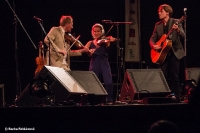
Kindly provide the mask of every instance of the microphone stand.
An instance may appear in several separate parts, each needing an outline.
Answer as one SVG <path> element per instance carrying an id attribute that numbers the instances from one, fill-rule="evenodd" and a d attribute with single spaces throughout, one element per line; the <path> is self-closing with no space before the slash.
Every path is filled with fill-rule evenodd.
<path id="1" fill-rule="evenodd" d="M 123 69 L 124 71 L 124 59 L 123 54 L 124 54 L 123 50 L 124 50 L 121 46 L 120 48 L 119 42 L 120 38 L 119 40 L 119 24 L 130 24 L 133 22 L 116 22 L 108 21 L 104 21 L 104 23 L 111 24 L 113 25 L 111 26 L 116 25 L 117 29 L 117 67 L 118 65 L 117 69 L 118 71 L 117 86 L 116 101 L 118 101 L 119 91 L 118 85 L 120 81 L 121 84 L 121 77 L 122 73 L 121 73 Z M 120 60 L 120 64 L 119 62 Z M 120 68 L 122 69 L 119 69 Z"/>
<path id="2" fill-rule="evenodd" d="M 20 77 L 19 78 L 18 64 L 18 52 L 17 48 L 18 50 L 17 41 L 17 23 L 16 16 L 14 16 L 14 23 L 13 23 L 15 26 L 15 32 L 14 30 L 15 36 L 15 58 L 16 72 L 16 76 L 15 74 L 16 78 L 16 99 L 17 99 L 21 92 Z M 13 6 L 15 12 L 15 5 L 14 0 L 13 1 Z"/>
<path id="3" fill-rule="evenodd" d="M 14 15 L 22 27 L 28 37 L 32 44 L 35 49 L 37 49 L 37 47 L 35 45 L 27 32 L 24 27 L 20 20 L 13 9 L 12 8 L 8 1 L 6 0 L 5 0 L 8 4 L 8 5 L 14 14 Z"/>
<path id="4" fill-rule="evenodd" d="M 187 74 L 186 70 L 187 66 L 187 48 L 186 43 L 187 39 L 186 32 L 186 21 L 187 15 L 186 14 L 187 8 L 185 8 L 183 9 L 185 18 L 184 24 L 184 28 L 183 28 L 185 33 L 184 42 L 185 58 L 184 56 L 184 68 L 185 78 L 184 81 L 186 78 L 186 74 Z"/>
<path id="5" fill-rule="evenodd" d="M 49 46 L 48 51 L 49 51 L 48 56 L 49 56 L 48 61 L 48 63 L 49 61 L 48 66 L 51 66 L 50 61 L 50 47 L 52 47 L 58 57 L 60 57 L 53 46 L 51 41 L 49 37 L 48 37 L 46 32 L 41 22 L 41 20 L 38 20 L 38 22 L 42 30 L 49 41 L 49 44 L 48 48 Z"/>
<path id="6" fill-rule="evenodd" d="M 14 9 L 13 9 L 8 1 L 9 0 L 5 0 L 10 8 L 14 15 L 15 32 L 15 54 L 16 70 L 16 96 L 15 101 L 16 101 L 18 97 L 21 93 L 21 89 L 20 80 L 18 69 L 18 60 L 17 55 L 18 57 L 17 48 L 18 48 L 17 43 L 17 21 L 18 21 L 28 37 L 35 49 L 37 49 L 37 48 L 30 37 L 22 24 L 20 20 L 15 12 L 15 7 L 14 0 L 13 1 L 13 3 Z"/>
<path id="7" fill-rule="evenodd" d="M 184 8 L 185 21 L 184 22 L 184 30 L 185 34 L 184 41 L 184 46 L 185 50 L 184 48 L 185 52 L 185 58 L 187 54 L 187 52 L 186 49 L 187 51 L 186 47 L 186 43 L 187 39 L 186 34 L 186 20 L 187 16 L 186 18 L 187 15 L 186 14 L 187 8 Z"/>

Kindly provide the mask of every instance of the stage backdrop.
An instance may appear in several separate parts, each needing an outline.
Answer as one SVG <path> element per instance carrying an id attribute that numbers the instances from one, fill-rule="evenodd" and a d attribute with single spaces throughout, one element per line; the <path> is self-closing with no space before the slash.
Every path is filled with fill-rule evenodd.
<path id="1" fill-rule="evenodd" d="M 125 61 L 128 62 L 139 62 L 141 58 L 140 55 L 141 55 L 140 48 L 140 1 L 138 0 L 125 0 L 125 21 L 129 21 L 133 23 L 125 26 Z"/>

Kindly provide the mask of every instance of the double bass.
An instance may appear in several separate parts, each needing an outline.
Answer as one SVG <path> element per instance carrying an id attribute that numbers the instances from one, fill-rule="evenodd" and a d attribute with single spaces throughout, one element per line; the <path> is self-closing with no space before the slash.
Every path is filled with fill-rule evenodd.
<path id="1" fill-rule="evenodd" d="M 38 58 L 37 56 L 36 59 L 35 59 L 37 67 L 35 71 L 35 75 L 39 72 L 40 72 L 42 68 L 43 68 L 45 64 L 44 53 L 44 46 L 42 41 L 40 41 L 39 44 L 38 49 L 39 49 L 38 53 L 39 52 Z"/>

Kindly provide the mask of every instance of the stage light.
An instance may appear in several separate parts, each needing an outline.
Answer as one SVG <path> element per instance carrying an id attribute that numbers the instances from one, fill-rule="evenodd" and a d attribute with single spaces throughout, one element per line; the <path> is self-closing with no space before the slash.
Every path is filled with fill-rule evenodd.
<path id="1" fill-rule="evenodd" d="M 44 81 L 40 79 L 35 79 L 31 81 L 29 91 L 30 91 L 30 95 L 33 96 L 34 96 L 39 99 L 45 99 L 50 93 L 50 91 L 47 83 Z"/>

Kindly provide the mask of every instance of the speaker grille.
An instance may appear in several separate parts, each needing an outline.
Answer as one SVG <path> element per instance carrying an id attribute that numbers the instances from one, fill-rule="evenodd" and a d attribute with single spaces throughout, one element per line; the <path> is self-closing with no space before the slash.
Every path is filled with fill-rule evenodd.
<path id="1" fill-rule="evenodd" d="M 87 102 L 91 104 L 92 105 L 93 105 L 106 102 L 106 96 L 108 95 L 102 84 L 99 80 L 95 73 L 92 71 L 70 71 L 69 74 L 71 74 L 72 77 L 86 90 L 87 94 L 87 98 L 85 102 Z"/>
<path id="2" fill-rule="evenodd" d="M 107 93 L 102 84 L 99 80 L 95 73 L 92 71 L 70 71 L 69 73 L 82 87 L 86 90 L 88 94 L 103 95 L 107 95 Z"/>
<path id="3" fill-rule="evenodd" d="M 120 101 L 134 102 L 134 99 L 139 99 L 143 97 L 165 96 L 169 94 L 171 92 L 166 81 L 162 72 L 160 69 L 127 69 L 125 74 L 124 79 L 121 90 L 120 97 Z M 139 95 L 136 95 L 137 94 Z"/>
<path id="4" fill-rule="evenodd" d="M 131 80 L 131 83 L 132 81 L 136 94 L 137 92 L 146 93 L 146 92 L 153 93 L 170 92 L 170 90 L 162 72 L 160 69 L 127 69 L 127 73 Z"/>

